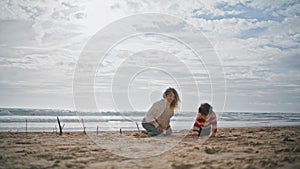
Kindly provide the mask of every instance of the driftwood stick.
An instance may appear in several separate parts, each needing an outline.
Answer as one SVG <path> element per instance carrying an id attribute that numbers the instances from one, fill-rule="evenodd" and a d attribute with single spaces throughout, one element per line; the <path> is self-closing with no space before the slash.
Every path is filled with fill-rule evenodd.
<path id="1" fill-rule="evenodd" d="M 136 121 L 136 125 L 139 133 L 140 133 L 140 131 L 138 123 Z"/>
<path id="2" fill-rule="evenodd" d="M 27 136 L 27 118 L 25 124 L 26 122 L 26 138 Z"/>
<path id="3" fill-rule="evenodd" d="M 96 131 L 98 137 L 99 127 L 97 124 L 97 130 L 96 128 L 97 133 Z"/>
<path id="4" fill-rule="evenodd" d="M 86 134 L 86 129 L 85 131 L 86 128 L 84 124 L 83 118 L 80 120 L 82 121 L 83 129 L 84 130 L 83 133 Z"/>
<path id="5" fill-rule="evenodd" d="M 55 125 L 55 133 L 57 137 L 57 125 Z"/>
<path id="6" fill-rule="evenodd" d="M 60 134 L 58 135 L 62 135 L 62 131 L 64 126 L 65 125 L 61 126 L 60 121 L 57 115 L 58 126 L 59 124 Z"/>

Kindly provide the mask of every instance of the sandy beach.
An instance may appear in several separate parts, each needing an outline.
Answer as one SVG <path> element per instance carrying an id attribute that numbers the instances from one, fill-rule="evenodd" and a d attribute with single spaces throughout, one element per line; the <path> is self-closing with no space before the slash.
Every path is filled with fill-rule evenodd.
<path id="1" fill-rule="evenodd" d="M 293 126 L 291 127 L 268 127 L 246 128 L 232 128 L 220 129 L 216 137 L 196 139 L 192 137 L 186 136 L 186 132 L 176 133 L 170 137 L 147 137 L 135 131 L 111 132 L 89 133 L 86 135 L 81 132 L 65 132 L 61 136 L 55 133 L 46 132 L 28 133 L 22 133 L 0 132 L 0 168 L 172 168 L 176 169 L 197 168 L 245 168 L 249 169 L 262 168 L 289 168 L 296 169 L 300 168 L 300 126 Z"/>

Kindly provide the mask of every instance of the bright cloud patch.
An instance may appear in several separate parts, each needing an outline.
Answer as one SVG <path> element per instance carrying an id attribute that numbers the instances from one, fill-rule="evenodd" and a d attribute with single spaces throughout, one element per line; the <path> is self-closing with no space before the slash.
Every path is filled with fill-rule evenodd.
<path id="1" fill-rule="evenodd" d="M 176 16 L 192 24 L 208 38 L 221 60 L 227 84 L 227 98 L 225 110 L 260 111 L 299 111 L 300 93 L 300 67 L 299 63 L 300 43 L 300 22 L 299 17 L 300 2 L 291 0 L 287 1 L 213 1 L 209 0 L 203 1 L 193 1 L 183 2 L 179 0 L 171 1 L 140 1 L 136 0 L 116 1 L 91 1 L 85 2 L 77 0 L 43 1 L 28 1 L 6 0 L 0 2 L 0 99 L 0 106 L 60 107 L 65 108 L 72 108 L 72 78 L 78 57 L 88 39 L 100 29 L 119 18 L 135 14 L 146 13 L 161 13 Z M 158 39 L 153 38 L 150 43 L 137 41 L 123 44 L 124 48 L 116 47 L 111 53 L 116 54 L 128 54 L 130 47 L 134 46 L 141 49 L 146 46 L 158 44 L 171 53 L 181 53 L 184 62 L 192 64 L 196 62 L 188 52 L 177 50 L 176 46 L 169 43 L 159 43 Z M 167 23 L 153 23 L 157 28 L 167 32 L 174 31 L 181 32 L 185 29 L 182 24 L 171 25 Z M 101 70 L 103 74 L 97 76 L 113 76 L 111 70 L 119 60 L 106 59 Z M 105 91 L 109 92 L 109 82 L 97 79 L 98 87 Z M 100 98 L 107 104 L 109 110 L 113 106 L 104 98 Z M 180 70 L 176 70 L 181 77 L 186 77 Z M 200 80 L 203 76 L 200 71 L 196 78 Z M 196 41 L 193 37 L 189 37 L 191 41 Z M 147 31 L 147 24 L 144 29 Z"/>

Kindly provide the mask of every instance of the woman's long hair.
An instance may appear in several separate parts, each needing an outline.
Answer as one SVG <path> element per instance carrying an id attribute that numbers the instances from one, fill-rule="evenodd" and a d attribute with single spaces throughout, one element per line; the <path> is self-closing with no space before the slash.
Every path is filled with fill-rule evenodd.
<path id="1" fill-rule="evenodd" d="M 174 99 L 170 104 L 170 108 L 174 110 L 178 105 L 178 103 L 180 100 L 179 96 L 176 90 L 175 89 L 170 87 L 171 88 L 166 89 L 166 90 L 163 95 L 164 98 L 166 98 L 166 96 L 167 96 L 172 92 L 174 95 L 175 96 Z"/>

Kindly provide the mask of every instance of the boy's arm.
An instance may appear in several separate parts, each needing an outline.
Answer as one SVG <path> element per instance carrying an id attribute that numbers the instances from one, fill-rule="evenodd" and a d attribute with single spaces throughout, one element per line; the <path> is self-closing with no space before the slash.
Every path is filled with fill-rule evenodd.
<path id="1" fill-rule="evenodd" d="M 200 131 L 200 130 L 203 126 L 205 122 L 205 120 L 203 118 L 197 117 L 192 130 L 192 135 L 198 135 Z"/>
<path id="2" fill-rule="evenodd" d="M 214 136 L 217 132 L 217 120 L 216 115 L 213 111 L 213 114 L 211 115 L 213 115 L 211 120 L 212 128 L 212 136 Z"/>

